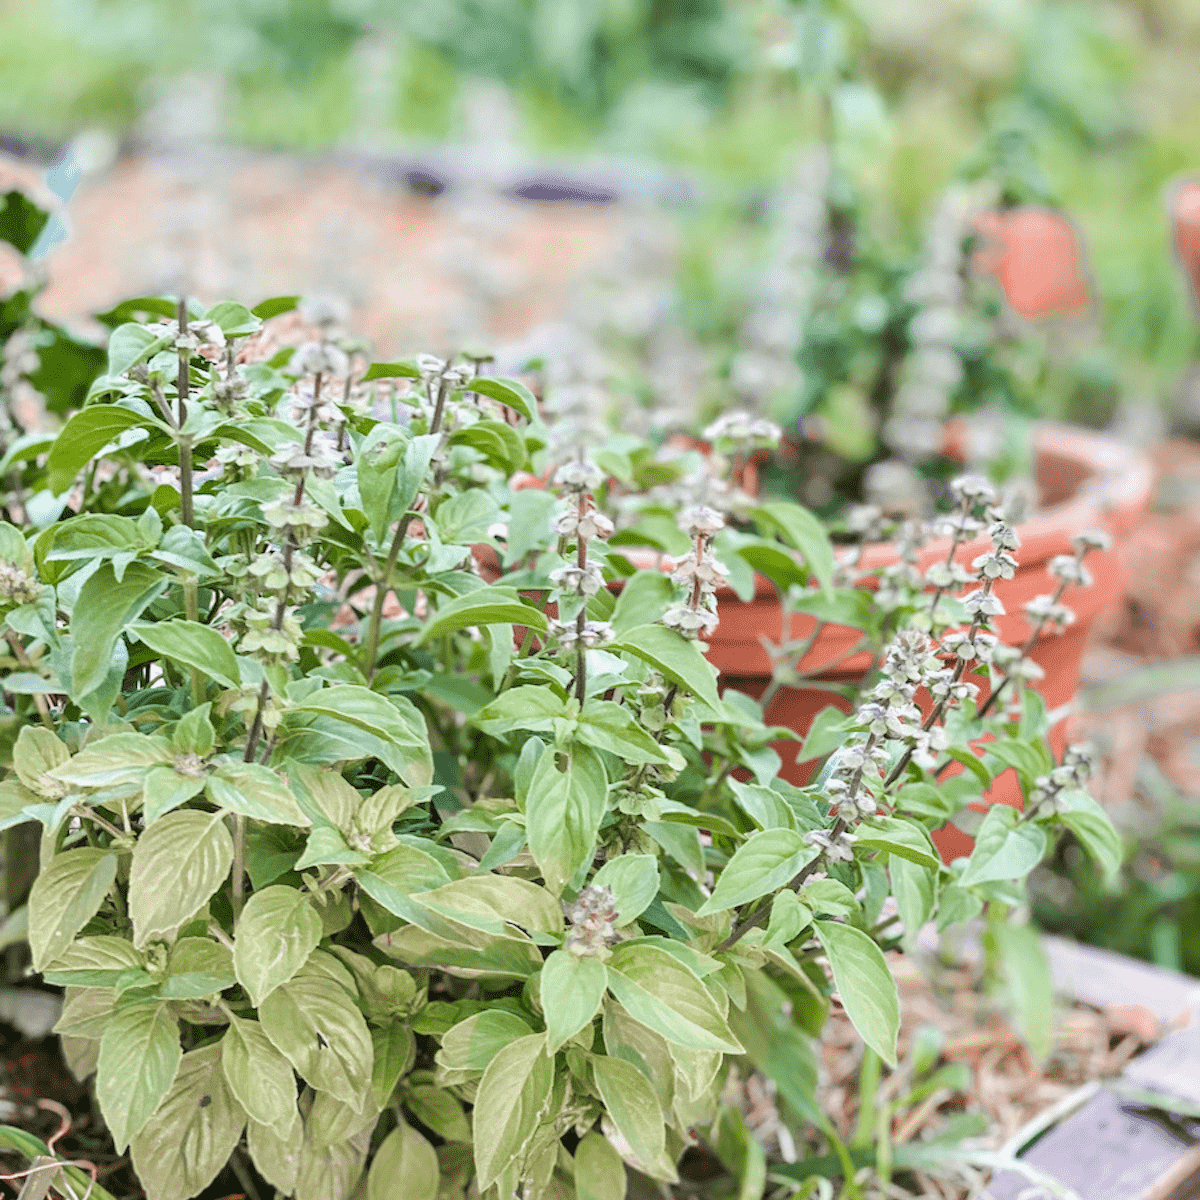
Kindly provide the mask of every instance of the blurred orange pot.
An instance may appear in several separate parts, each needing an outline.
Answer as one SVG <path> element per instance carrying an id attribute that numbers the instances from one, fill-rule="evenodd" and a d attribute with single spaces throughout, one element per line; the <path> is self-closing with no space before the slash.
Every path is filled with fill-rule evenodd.
<path id="1" fill-rule="evenodd" d="M 1113 549 L 1089 554 L 1087 564 L 1095 582 L 1090 589 L 1069 589 L 1063 598 L 1076 612 L 1076 622 L 1062 635 L 1044 637 L 1032 653 L 1046 674 L 1036 687 L 1052 710 L 1075 698 L 1088 634 L 1100 613 L 1119 602 L 1124 590 L 1119 544 L 1127 536 L 1150 501 L 1153 478 L 1149 463 L 1109 437 L 1077 428 L 1046 424 L 1036 434 L 1037 474 L 1043 508 L 1017 529 L 1022 539 L 1019 568 L 1013 580 L 999 582 L 995 590 L 1008 613 L 997 621 L 1005 641 L 1019 645 L 1029 634 L 1022 606 L 1036 595 L 1052 592 L 1056 582 L 1046 568 L 1053 556 L 1072 553 L 1071 536 L 1084 530 L 1104 528 L 1114 535 Z M 816 630 L 817 620 L 806 615 L 794 615 L 785 630 L 781 603 L 773 583 L 759 575 L 753 600 L 743 603 L 728 587 L 718 593 L 720 622 L 706 655 L 721 674 L 723 684 L 760 698 L 771 680 L 771 660 L 762 642 L 802 641 Z M 861 681 L 872 665 L 869 653 L 851 653 L 861 637 L 857 630 L 829 624 L 798 665 L 818 685 Z M 847 708 L 841 698 L 818 686 L 780 689 L 770 705 L 766 721 L 805 735 L 817 713 L 832 702 Z M 815 765 L 797 761 L 798 742 L 775 743 L 783 763 L 782 776 L 793 783 L 804 783 Z M 987 799 L 1021 807 L 1021 796 L 1013 770 L 996 779 Z M 867 547 L 860 564 L 864 572 L 900 561 L 894 544 L 881 543 Z M 947 859 L 970 851 L 971 839 L 951 826 L 934 836 Z M 929 544 L 920 555 L 922 569 L 946 558 L 951 543 L 944 540 Z M 991 547 L 986 538 L 961 546 L 955 558 L 966 565 Z M 1061 722 L 1051 734 L 1051 744 L 1061 753 L 1067 732 Z"/>
<path id="2" fill-rule="evenodd" d="M 985 243 L 974 255 L 973 267 L 977 272 L 996 276 L 1012 309 L 1026 319 L 1088 316 L 1092 310 L 1093 291 L 1088 275 L 1082 239 L 1069 219 L 1061 213 L 1047 209 L 1026 207 L 980 213 L 973 224 Z"/>
<path id="3" fill-rule="evenodd" d="M 1194 301 L 1200 306 L 1200 180 L 1189 180 L 1177 186 L 1172 194 L 1171 205 L 1176 249 L 1181 263 L 1188 277 Z"/>

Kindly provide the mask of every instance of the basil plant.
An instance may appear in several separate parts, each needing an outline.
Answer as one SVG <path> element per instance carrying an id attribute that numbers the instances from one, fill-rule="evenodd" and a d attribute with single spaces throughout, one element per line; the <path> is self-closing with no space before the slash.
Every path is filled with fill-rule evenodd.
<path id="1" fill-rule="evenodd" d="M 1104 817 L 1080 789 L 1082 755 L 1056 765 L 1045 746 L 1045 711 L 1026 704 L 1022 657 L 996 651 L 990 581 L 1008 571 L 1015 534 L 1000 521 L 979 579 L 887 580 L 888 607 L 836 576 L 834 551 L 806 510 L 782 501 L 756 508 L 725 480 L 699 495 L 686 456 L 596 431 L 569 410 L 548 429 L 532 391 L 475 360 L 370 363 L 329 303 L 300 306 L 313 339 L 281 348 L 266 321 L 297 301 L 202 306 L 150 298 L 123 305 L 103 373 L 59 433 L 16 464 L 0 528 L 0 595 L 12 768 L 0 788 L 0 819 L 40 826 L 40 867 L 26 906 L 33 968 L 65 991 L 62 1046 L 152 1200 L 187 1200 L 232 1164 L 296 1200 L 486 1198 L 616 1199 L 641 1180 L 670 1190 L 688 1147 L 715 1146 L 735 1174 L 754 1154 L 720 1100 L 732 1069 L 771 1074 L 798 1146 L 845 1151 L 816 1102 L 815 1042 L 835 990 L 872 1056 L 895 1065 L 900 1003 L 885 955 L 925 924 L 1009 911 L 1055 830 L 1068 824 L 1103 861 L 1118 852 Z M 823 764 L 809 787 L 786 783 L 758 703 L 721 688 L 702 650 L 717 624 L 716 591 L 730 570 L 743 579 L 756 564 L 803 604 L 883 616 L 862 622 L 879 664 L 852 715 L 830 709 L 803 752 Z M 1027 779 L 1030 804 L 988 814 L 971 859 L 944 866 L 928 835 L 1011 764 Z M 669 535 L 678 552 L 666 563 L 649 535 L 685 482 L 692 491 Z M 1003 673 L 1007 703 L 977 711 L 968 667 Z M 972 483 L 959 488 L 961 530 L 987 518 L 988 496 Z M 947 754 L 972 769 L 942 778 Z"/>

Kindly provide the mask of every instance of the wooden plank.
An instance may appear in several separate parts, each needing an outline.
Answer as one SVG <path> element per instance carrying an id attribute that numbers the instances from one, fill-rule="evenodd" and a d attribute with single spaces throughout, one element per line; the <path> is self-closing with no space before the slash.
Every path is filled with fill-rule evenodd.
<path id="1" fill-rule="evenodd" d="M 1043 940 L 1058 995 L 1103 1009 L 1137 1003 L 1149 1009 L 1165 1025 L 1195 1023 L 1200 1017 L 1200 980 L 1117 954 L 1047 934 Z"/>
<path id="2" fill-rule="evenodd" d="M 1020 1158 L 1075 1191 L 1082 1200 L 1164 1200 L 1200 1168 L 1200 1141 L 1192 1131 L 1200 1131 L 1200 1123 L 1172 1122 L 1147 1112 L 1110 1089 L 1102 1089 L 1085 1107 L 1061 1125 L 1049 1131 Z M 1047 1200 L 1046 1192 L 1021 1175 L 1012 1171 L 999 1173 L 987 1189 L 994 1200 Z"/>

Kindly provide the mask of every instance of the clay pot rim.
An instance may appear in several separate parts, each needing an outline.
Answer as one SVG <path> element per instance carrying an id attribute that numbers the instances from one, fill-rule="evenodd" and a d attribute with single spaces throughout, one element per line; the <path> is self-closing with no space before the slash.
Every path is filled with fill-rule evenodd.
<path id="1" fill-rule="evenodd" d="M 1039 510 L 1016 527 L 1022 543 L 1017 555 L 1024 569 L 1046 562 L 1055 555 L 1070 552 L 1070 537 L 1085 530 L 1103 528 L 1118 537 L 1127 534 L 1151 496 L 1154 476 L 1149 459 L 1109 435 L 1064 423 L 1040 422 L 1034 427 L 1034 453 L 1039 460 L 1044 456 L 1068 460 L 1086 469 L 1087 475 L 1071 497 Z M 900 561 L 894 542 L 878 542 L 865 545 L 859 564 L 863 575 Z M 661 568 L 665 553 L 642 547 L 620 547 L 620 552 L 637 568 Z M 950 538 L 938 538 L 920 550 L 918 566 L 923 570 L 947 557 L 951 544 Z M 986 535 L 960 546 L 954 558 L 965 564 L 992 548 Z M 774 583 L 756 571 L 755 596 L 778 597 Z M 717 590 L 718 600 L 737 599 L 734 590 L 726 585 Z"/>

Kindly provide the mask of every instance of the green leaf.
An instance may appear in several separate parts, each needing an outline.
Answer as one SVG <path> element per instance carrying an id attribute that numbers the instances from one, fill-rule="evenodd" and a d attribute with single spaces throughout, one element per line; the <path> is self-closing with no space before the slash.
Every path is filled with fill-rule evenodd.
<path id="1" fill-rule="evenodd" d="M 115 985 L 119 976 L 128 969 L 142 967 L 144 957 L 126 939 L 108 935 L 99 935 L 76 939 L 42 972 L 47 981 L 57 986 L 73 986 L 91 988 L 107 988 Z"/>
<path id="2" fill-rule="evenodd" d="M 439 504 L 433 518 L 433 522 L 442 541 L 448 545 L 465 545 L 486 541 L 490 527 L 500 518 L 500 511 L 494 499 L 482 489 L 473 489 L 452 495 Z"/>
<path id="3" fill-rule="evenodd" d="M 123 1151 L 131 1138 L 141 1131 L 170 1088 L 182 1058 L 178 1026 L 166 1003 L 132 1005 L 115 1011 L 101 1039 L 96 1087 L 97 1099 L 118 1151 Z"/>
<path id="4" fill-rule="evenodd" d="M 895 856 L 890 860 L 889 869 L 893 893 L 904 929 L 903 941 L 906 950 L 912 951 L 915 947 L 917 935 L 932 915 L 936 899 L 935 882 L 936 876 L 930 871 L 907 858 Z"/>
<path id="5" fill-rule="evenodd" d="M 233 841 L 220 816 L 191 810 L 167 813 L 142 833 L 133 851 L 128 900 L 136 947 L 143 948 L 152 940 L 168 939 L 196 913 L 228 876 L 233 857 Z"/>
<path id="6" fill-rule="evenodd" d="M 1109 883 L 1117 877 L 1124 858 L 1124 847 L 1120 835 L 1105 811 L 1087 793 L 1075 792 L 1068 795 L 1077 806 L 1068 811 L 1059 813 L 1057 820 L 1073 832 L 1083 848 L 1102 870 Z"/>
<path id="7" fill-rule="evenodd" d="M 626 1173 L 620 1156 L 607 1139 L 599 1132 L 593 1131 L 586 1134 L 580 1141 L 575 1152 L 575 1179 L 577 1200 L 625 1200 L 627 1189 Z"/>
<path id="8" fill-rule="evenodd" d="M 561 905 L 546 889 L 522 878 L 482 872 L 420 893 L 414 898 L 421 906 L 473 928 L 500 936 L 519 936 L 513 926 L 535 933 L 559 934 L 564 926 Z"/>
<path id="9" fill-rule="evenodd" d="M 319 915 L 304 891 L 290 886 L 274 885 L 254 893 L 246 903 L 235 929 L 233 963 L 238 979 L 257 1008 L 278 987 L 289 980 L 302 968 L 322 937 L 322 924 Z"/>
<path id="10" fill-rule="evenodd" d="M 531 1032 L 528 1024 L 517 1015 L 501 1009 L 489 1009 L 455 1023 L 442 1037 L 441 1049 L 437 1052 L 436 1061 L 440 1070 L 463 1073 L 469 1076 L 482 1073 L 501 1050 L 518 1039 L 527 1037 Z M 536 1035 L 545 1045 L 544 1035 Z"/>
<path id="11" fill-rule="evenodd" d="M 547 1055 L 545 1035 L 538 1034 L 518 1038 L 499 1051 L 488 1065 L 479 1084 L 472 1117 L 478 1189 L 483 1193 L 494 1183 L 511 1163 L 522 1155 L 550 1100 L 554 1074 L 553 1060 Z"/>
<path id="12" fill-rule="evenodd" d="M 456 431 L 450 438 L 451 445 L 466 445 L 480 453 L 489 464 L 508 475 L 523 468 L 528 460 L 525 444 L 520 434 L 502 421 L 482 420 Z"/>
<path id="13" fill-rule="evenodd" d="M 762 829 L 795 829 L 795 815 L 783 796 L 771 788 L 730 779 L 729 785 L 741 809 Z"/>
<path id="14" fill-rule="evenodd" d="M 1007 768 L 1014 768 L 1026 793 L 1032 790 L 1038 777 L 1047 774 L 1054 766 L 1053 760 L 1043 746 L 1016 739 L 1000 739 L 983 745 L 981 749 L 1001 764 L 998 768 L 993 768 L 993 774 L 997 775 Z"/>
<path id="15" fill-rule="evenodd" d="M 121 732 L 111 734 L 90 744 L 77 754 L 54 768 L 52 777 L 66 783 L 91 788 L 141 782 L 149 769 L 170 763 L 173 757 L 170 743 L 160 736 Z"/>
<path id="16" fill-rule="evenodd" d="M 564 950 L 556 950 L 546 960 L 539 979 L 540 999 L 547 1027 L 547 1052 L 553 1055 L 567 1041 L 591 1023 L 599 1009 L 607 987 L 607 974 L 604 964 L 596 957 L 578 956 Z"/>
<path id="17" fill-rule="evenodd" d="M 241 1019 L 231 1013 L 229 1027 L 221 1041 L 221 1060 L 224 1077 L 231 1092 L 251 1119 L 270 1126 L 286 1130 L 297 1116 L 295 1077 L 290 1064 L 272 1044 L 257 1021 Z"/>
<path id="18" fill-rule="evenodd" d="M 566 703 L 553 690 L 541 685 L 523 685 L 507 690 L 471 717 L 471 723 L 489 735 L 496 737 L 515 730 L 527 732 L 552 731 L 556 720 L 566 716 Z"/>
<path id="19" fill-rule="evenodd" d="M 259 1007 L 259 1019 L 268 1038 L 313 1088 L 329 1093 L 359 1112 L 369 1097 L 373 1051 L 370 1035 L 362 1015 L 342 986 L 323 975 L 306 969 L 272 991 Z"/>
<path id="20" fill-rule="evenodd" d="M 372 363 L 362 378 L 363 383 L 383 378 L 406 378 L 417 379 L 421 378 L 421 373 L 414 360 L 403 360 L 392 362 L 378 362 Z"/>
<path id="21" fill-rule="evenodd" d="M 9 243 L 22 256 L 27 255 L 50 219 L 50 214 L 39 206 L 24 190 L 9 188 L 0 198 L 0 240 Z"/>
<path id="22" fill-rule="evenodd" d="M 1006 997 L 1018 1029 L 1027 1042 L 1039 1062 L 1045 1062 L 1054 1047 L 1054 991 L 1051 970 L 1038 930 L 1033 926 L 998 923 L 989 926 L 985 933 L 985 941 L 990 943 L 990 958 L 1002 966 L 998 973 L 998 982 Z"/>
<path id="23" fill-rule="evenodd" d="M 127 430 L 136 427 L 146 427 L 154 424 L 148 417 L 131 409 L 111 404 L 96 404 L 83 409 L 72 416 L 59 434 L 47 458 L 47 487 L 57 496 L 61 496 L 71 488 L 79 472 L 97 453 Z"/>
<path id="24" fill-rule="evenodd" d="M 158 993 L 162 999 L 197 999 L 220 992 L 236 984 L 231 951 L 224 945 L 205 937 L 182 937 L 171 948 L 166 977 Z"/>
<path id="25" fill-rule="evenodd" d="M 607 965 L 609 989 L 634 1019 L 673 1043 L 698 1050 L 740 1053 L 741 1047 L 734 1037 L 711 994 L 700 979 L 673 955 L 656 946 L 643 944 L 617 944 Z"/>
<path id="26" fill-rule="evenodd" d="M 619 641 L 609 648 L 612 652 L 626 651 L 642 659 L 661 672 L 667 679 L 692 693 L 714 709 L 721 709 L 716 687 L 716 674 L 694 642 L 661 625 L 643 625 L 626 632 Z"/>
<path id="27" fill-rule="evenodd" d="M 307 828 L 312 822 L 298 804 L 292 792 L 274 772 L 259 764 L 234 761 L 223 764 L 207 780 L 208 793 L 216 804 L 235 813 L 263 822 Z"/>
<path id="28" fill-rule="evenodd" d="M 538 412 L 537 400 L 533 393 L 520 381 L 507 377 L 482 377 L 477 377 L 468 384 L 465 390 L 487 396 L 515 410 L 528 421 L 535 421 Z"/>
<path id="29" fill-rule="evenodd" d="M 896 1047 L 900 1021 L 898 988 L 880 949 L 868 935 L 852 926 L 826 921 L 815 921 L 813 927 L 830 963 L 835 985 L 846 1013 L 865 1043 L 893 1068 L 897 1065 Z"/>
<path id="30" fill-rule="evenodd" d="M 809 510 L 788 501 L 773 501 L 755 508 L 751 515 L 757 524 L 767 532 L 776 533 L 800 552 L 827 596 L 832 597 L 832 580 L 835 562 L 833 548 L 824 526 Z"/>
<path id="31" fill-rule="evenodd" d="M 49 782 L 61 777 L 50 774 L 69 760 L 70 752 L 61 739 L 51 730 L 38 726 L 25 725 L 21 728 L 12 751 L 12 765 L 21 783 L 30 791 L 39 792 Z M 60 791 L 52 787 L 51 792 Z"/>
<path id="32" fill-rule="evenodd" d="M 441 442 L 441 434 L 428 434 L 413 437 L 406 448 L 398 470 L 397 479 L 396 507 L 402 512 L 410 509 L 420 490 L 433 458 Z"/>
<path id="33" fill-rule="evenodd" d="M 131 626 L 131 631 L 151 649 L 177 663 L 196 668 L 228 689 L 240 687 L 240 674 L 236 658 L 228 641 L 216 630 L 200 623 L 182 619 L 175 619 L 158 623 L 138 623 Z"/>
<path id="34" fill-rule="evenodd" d="M 632 1166 L 653 1178 L 673 1183 L 678 1177 L 665 1148 L 665 1120 L 658 1100 L 650 1083 L 637 1067 L 623 1059 L 595 1054 L 590 1060 L 596 1084 L 609 1115 L 628 1147 L 628 1160 Z"/>
<path id="35" fill-rule="evenodd" d="M 636 919 L 654 899 L 658 892 L 659 884 L 659 874 L 656 856 L 643 854 L 622 854 L 608 859 L 594 876 L 591 882 L 594 886 L 608 887 L 612 890 L 618 915 L 616 924 L 625 925 Z"/>
<path id="36" fill-rule="evenodd" d="M 408 1068 L 415 1053 L 415 1041 L 407 1023 L 396 1020 L 384 1028 L 374 1028 L 371 1032 L 373 1047 L 372 1092 L 376 1105 L 381 1109 L 388 1107 L 397 1084 Z"/>
<path id="37" fill-rule="evenodd" d="M 415 1085 L 410 1083 L 405 1089 L 404 1098 L 405 1106 L 420 1123 L 445 1140 L 469 1145 L 472 1139 L 470 1125 L 460 1102 L 451 1092 L 441 1087 L 430 1085 Z"/>
<path id="38" fill-rule="evenodd" d="M 886 816 L 877 816 L 862 822 L 855 830 L 858 845 L 885 851 L 894 856 L 907 859 L 928 869 L 937 870 L 941 865 L 941 859 L 924 829 L 913 822 Z"/>
<path id="39" fill-rule="evenodd" d="M 575 736 L 585 744 L 611 753 L 629 764 L 665 763 L 670 760 L 656 740 L 638 726 L 628 709 L 612 701 L 592 698 L 582 707 Z"/>
<path id="40" fill-rule="evenodd" d="M 257 313 L 236 301 L 226 300 L 217 303 L 206 311 L 205 319 L 212 321 L 229 337 L 243 336 L 256 332 L 262 325 Z"/>
<path id="41" fill-rule="evenodd" d="M 107 372 L 108 376 L 120 376 L 129 371 L 132 367 L 148 360 L 171 343 L 173 333 L 134 322 L 119 325 L 109 337 Z"/>
<path id="42" fill-rule="evenodd" d="M 433 1147 L 418 1131 L 401 1121 L 380 1145 L 368 1174 L 366 1190 L 367 1200 L 438 1200 L 440 1177 L 438 1159 Z"/>
<path id="43" fill-rule="evenodd" d="M 738 848 L 721 873 L 712 894 L 697 912 L 698 917 L 722 912 L 777 890 L 790 882 L 806 864 L 816 857 L 817 849 L 805 843 L 801 834 L 793 829 L 778 828 L 761 831 L 751 836 Z"/>
<path id="44" fill-rule="evenodd" d="M 288 295 L 269 298 L 260 302 L 251 309 L 252 314 L 262 320 L 267 320 L 274 317 L 294 310 L 298 305 L 301 299 L 300 295 Z"/>
<path id="45" fill-rule="evenodd" d="M 314 692 L 288 712 L 315 714 L 338 723 L 352 726 L 379 739 L 378 751 L 372 746 L 358 757 L 371 753 L 380 758 L 410 786 L 417 787 L 430 784 L 433 774 L 432 754 L 424 718 L 412 702 L 402 696 L 385 697 L 364 687 L 353 685 L 337 685 Z"/>
<path id="46" fill-rule="evenodd" d="M 504 587 L 485 587 L 459 596 L 440 606 L 422 632 L 421 642 L 425 643 L 435 638 L 467 628 L 500 623 L 514 624 L 533 629 L 536 633 L 545 634 L 548 628 L 547 619 L 538 609 L 523 601 L 515 589 Z"/>
<path id="47" fill-rule="evenodd" d="M 251 1118 L 247 1123 L 247 1147 L 255 1166 L 263 1177 L 282 1195 L 290 1196 L 294 1193 L 299 1172 L 301 1152 L 304 1144 L 304 1123 L 297 1117 L 289 1127 L 272 1127 L 259 1124 Z"/>
<path id="48" fill-rule="evenodd" d="M 77 848 L 57 854 L 35 879 L 29 898 L 29 939 L 34 969 L 40 971 L 62 954 L 75 936 L 96 913 L 116 878 L 118 859 L 116 854 L 99 848 Z"/>
<path id="49" fill-rule="evenodd" d="M 624 581 L 617 599 L 612 618 L 613 631 L 618 639 L 632 629 L 653 624 L 673 602 L 675 587 L 665 572 L 651 569 L 642 569 Z"/>
<path id="50" fill-rule="evenodd" d="M 102 685 L 113 663 L 114 648 L 118 637 L 167 586 L 168 581 L 162 573 L 142 563 L 135 562 L 128 565 L 121 581 L 117 581 L 112 564 L 104 563 L 83 583 L 72 611 L 70 629 L 74 647 L 71 667 L 72 681 L 71 697 L 77 701 Z"/>
<path id="51" fill-rule="evenodd" d="M 215 1044 L 184 1054 L 173 1084 L 162 1103 L 130 1145 L 133 1165 L 146 1192 L 156 1200 L 189 1200 L 204 1190 L 228 1162 L 245 1126 L 246 1116 L 226 1086 L 220 1067 L 220 1046 Z"/>
<path id="52" fill-rule="evenodd" d="M 597 832 L 607 807 L 608 782 L 603 765 L 596 752 L 577 745 L 569 755 L 566 771 L 559 771 L 555 747 L 547 747 L 540 757 L 530 785 L 526 802 L 526 831 L 530 849 L 551 892 L 557 896 L 579 868 L 594 855 Z"/>
<path id="53" fill-rule="evenodd" d="M 1023 822 L 1014 808 L 998 803 L 990 807 L 976 835 L 976 842 L 965 870 L 958 882 L 962 888 L 982 883 L 1021 879 L 1030 873 L 1041 861 L 1046 850 L 1047 838 L 1044 829 L 1029 822 Z"/>

